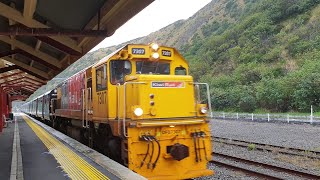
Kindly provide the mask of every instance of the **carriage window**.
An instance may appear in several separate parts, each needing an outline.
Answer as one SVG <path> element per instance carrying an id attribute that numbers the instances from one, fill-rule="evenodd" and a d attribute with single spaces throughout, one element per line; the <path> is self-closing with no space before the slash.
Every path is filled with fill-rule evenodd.
<path id="1" fill-rule="evenodd" d="M 136 63 L 136 73 L 139 74 L 159 74 L 166 75 L 170 74 L 170 63 L 166 62 L 162 62 L 156 61 L 158 62 L 143 61 L 139 61 L 137 62 Z"/>
<path id="2" fill-rule="evenodd" d="M 187 73 L 185 68 L 181 66 L 182 67 L 176 67 L 175 70 L 175 75 L 186 75 Z"/>
<path id="3" fill-rule="evenodd" d="M 118 83 L 122 84 L 124 83 L 124 79 L 125 75 L 131 74 L 132 70 L 132 67 L 130 61 L 124 60 L 115 60 L 110 62 L 110 69 L 111 73 L 110 78 L 111 84 L 116 85 Z"/>
<path id="4" fill-rule="evenodd" d="M 99 91 L 106 90 L 107 88 L 107 82 L 106 84 L 107 76 L 107 71 L 106 64 L 104 64 L 104 65 L 96 69 L 96 87 L 97 91 Z"/>

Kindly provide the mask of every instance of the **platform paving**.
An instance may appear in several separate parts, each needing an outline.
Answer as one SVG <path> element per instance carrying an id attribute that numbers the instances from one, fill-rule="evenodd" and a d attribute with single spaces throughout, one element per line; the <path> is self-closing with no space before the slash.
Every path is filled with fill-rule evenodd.
<path id="1" fill-rule="evenodd" d="M 14 124 L 9 122 L 8 127 L 7 127 L 2 130 L 4 131 L 0 133 L 0 180 L 9 180 L 10 178 L 11 165 L 12 157 L 12 149 L 14 133 Z"/>
<path id="2" fill-rule="evenodd" d="M 63 171 L 60 167 L 56 160 L 52 155 L 48 153 L 48 150 L 39 138 L 35 134 L 25 121 L 19 116 L 17 119 L 19 125 L 20 139 L 23 166 L 24 178 L 26 180 L 44 180 L 42 179 L 51 180 L 56 180 L 69 179 L 67 175 Z"/>
<path id="3" fill-rule="evenodd" d="M 0 180 L 12 180 L 16 179 L 23 180 L 23 179 L 30 180 L 40 180 L 44 179 L 49 180 L 57 180 L 70 179 L 69 175 L 63 170 L 65 167 L 61 165 L 54 155 L 49 152 L 48 147 L 44 144 L 44 140 L 39 137 L 39 132 L 35 133 L 34 124 L 31 129 L 30 120 L 22 119 L 22 116 L 16 116 L 15 118 L 16 122 L 8 124 L 10 125 L 0 134 Z M 141 176 L 113 161 L 101 154 L 62 134 L 34 119 L 29 117 L 36 125 L 42 128 L 63 144 L 63 146 L 71 150 L 97 170 L 96 172 L 100 172 L 108 178 L 113 180 L 122 179 L 126 180 L 130 179 L 146 179 Z"/>

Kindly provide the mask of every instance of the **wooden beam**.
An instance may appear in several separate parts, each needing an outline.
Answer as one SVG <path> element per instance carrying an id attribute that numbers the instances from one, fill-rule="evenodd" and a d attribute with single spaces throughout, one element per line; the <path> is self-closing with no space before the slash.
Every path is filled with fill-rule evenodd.
<path id="1" fill-rule="evenodd" d="M 47 83 L 46 82 L 33 76 L 26 73 L 22 76 L 26 76 L 24 77 L 26 78 L 33 81 L 43 85 Z"/>
<path id="2" fill-rule="evenodd" d="M 24 0 L 24 7 L 23 16 L 28 19 L 33 19 L 33 15 L 35 11 L 37 3 L 37 0 Z"/>
<path id="3" fill-rule="evenodd" d="M 18 51 L 16 50 L 9 50 L 11 51 L 0 52 L 0 58 L 3 57 L 11 55 L 18 53 Z"/>
<path id="4" fill-rule="evenodd" d="M 24 81 L 27 82 L 35 84 L 36 83 L 34 82 L 33 81 L 33 80 L 26 77 L 23 78 L 25 78 Z M 38 82 L 36 82 L 37 83 L 39 83 L 35 85 L 41 86 L 45 84 Z"/>
<path id="5" fill-rule="evenodd" d="M 11 102 L 12 101 L 17 100 L 23 100 L 23 101 L 27 99 L 28 95 L 22 96 L 24 95 L 14 95 L 10 97 Z"/>
<path id="6" fill-rule="evenodd" d="M 108 31 L 108 36 L 110 36 L 121 26 L 125 23 L 131 18 L 138 13 L 143 9 L 154 1 L 155 0 L 140 0 L 137 4 L 137 0 L 120 0 L 117 2 L 113 2 L 117 4 L 113 5 L 112 9 L 106 12 L 102 11 L 102 15 L 100 18 L 100 29 L 107 29 Z M 92 39 L 86 38 L 84 38 L 79 41 L 78 41 L 80 46 L 82 47 L 84 52 L 87 52 L 96 45 L 104 39 L 100 38 L 96 38 Z M 97 29 L 98 25 L 97 21 L 94 22 L 96 22 L 94 26 L 90 25 L 88 26 L 92 26 L 89 28 Z M 105 2 L 108 3 L 109 1 Z M 95 19 L 97 18 L 96 16 Z"/>
<path id="7" fill-rule="evenodd" d="M 22 13 L 15 9 L 8 6 L 3 3 L 0 3 L 0 15 L 9 19 L 13 20 L 22 24 L 28 27 L 41 28 L 48 28 L 50 27 L 37 21 L 33 19 L 29 19 L 23 16 Z M 50 38 L 73 49 L 73 50 L 77 51 L 82 54 L 82 50 L 78 45 L 76 41 L 69 37 L 63 36 L 50 36 Z"/>
<path id="8" fill-rule="evenodd" d="M 0 83 L 1 84 L 14 83 L 16 81 L 20 80 L 20 81 L 24 79 L 20 77 L 17 77 L 17 78 L 6 81 L 5 81 L 2 83 Z"/>
<path id="9" fill-rule="evenodd" d="M 23 74 L 25 72 L 19 72 L 5 76 L 0 77 L 0 80 L 5 79 L 10 77 L 14 77 L 14 76 Z"/>
<path id="10" fill-rule="evenodd" d="M 55 57 L 50 56 L 47 54 L 40 51 L 37 51 L 32 47 L 19 41 L 15 39 L 10 39 L 10 37 L 6 36 L 0 36 L 0 41 L 2 41 L 11 45 L 13 45 L 18 48 L 32 55 L 41 59 L 45 62 L 50 64 L 60 69 L 61 69 L 61 64 L 58 59 L 54 58 Z"/>
<path id="11" fill-rule="evenodd" d="M 15 25 L 16 23 L 14 20 L 10 19 L 9 20 L 9 26 Z M 10 4 L 9 4 L 11 8 L 15 9 L 15 3 L 14 2 L 10 2 Z"/>
<path id="12" fill-rule="evenodd" d="M 34 93 L 37 89 L 38 91 L 38 88 L 36 88 L 28 86 L 23 87 L 25 88 L 32 89 Z"/>
<path id="13" fill-rule="evenodd" d="M 27 88 L 21 88 L 21 90 L 23 90 L 24 92 L 27 92 L 27 93 L 24 93 L 28 95 L 28 97 L 31 96 L 35 92 L 34 90 L 31 90 Z M 28 92 L 29 92 L 29 93 Z M 27 93 L 28 93 L 28 94 Z"/>
<path id="14" fill-rule="evenodd" d="M 5 61 L 1 59 L 0 60 L 0 68 L 6 67 L 5 66 Z M 0 59 L 2 57 L 0 52 Z"/>
<path id="15" fill-rule="evenodd" d="M 42 43 L 43 42 L 39 40 L 38 39 L 35 47 L 35 50 L 38 51 Z"/>
<path id="16" fill-rule="evenodd" d="M 98 23 L 100 23 L 100 28 L 102 29 L 101 25 L 106 21 L 107 17 L 110 16 L 110 11 L 114 6 L 115 8 L 122 5 L 124 1 L 114 0 L 109 0 L 111 1 L 106 1 L 104 5 L 100 8 L 100 15 L 102 14 L 105 16 L 100 17 L 100 22 L 98 22 L 98 11 L 97 13 L 87 24 L 84 29 L 98 29 Z M 84 37 L 86 38 L 80 38 L 78 42 L 79 45 L 81 46 L 88 42 L 91 39 L 88 37 Z M 111 35 L 106 35 L 109 36 Z"/>
<path id="17" fill-rule="evenodd" d="M 13 65 L 13 66 L 6 67 L 2 68 L 0 68 L 0 74 L 3 73 L 17 69 L 18 69 L 18 66 Z"/>
<path id="18" fill-rule="evenodd" d="M 11 55 L 20 54 L 26 57 L 27 57 L 32 60 L 30 64 L 30 66 L 33 66 L 34 61 L 38 62 L 39 63 L 56 71 L 60 71 L 61 69 L 51 64 L 50 64 L 43 60 L 38 57 L 35 56 L 27 52 L 20 49 L 17 49 L 13 50 L 0 53 L 0 57 L 8 56 Z M 62 62 L 58 62 L 61 64 L 62 64 Z M 11 57 L 14 59 L 14 56 Z"/>
<path id="19" fill-rule="evenodd" d="M 32 82 L 32 78 L 31 80 L 29 80 L 30 78 L 24 76 L 21 78 L 22 77 L 18 77 L 18 78 L 3 82 L 4 83 L 0 83 L 1 85 L 6 84 L 12 85 L 13 84 L 17 84 L 25 82 L 32 85 L 39 87 L 43 85 L 43 83 L 38 82 L 34 83 L 36 82 Z"/>
<path id="20" fill-rule="evenodd" d="M 28 66 L 25 64 L 15 59 L 14 59 L 7 57 L 2 58 L 5 59 L 5 60 L 13 63 L 18 66 L 19 66 L 19 69 L 23 71 L 27 72 L 27 73 L 32 75 L 43 80 L 49 80 L 50 78 L 48 74 L 40 70 L 33 67 Z"/>
<path id="21" fill-rule="evenodd" d="M 34 83 L 37 83 L 42 85 L 46 84 L 46 82 L 31 75 L 25 72 L 24 72 L 18 71 L 20 72 L 16 72 L 16 73 L 5 76 L 0 77 L 0 81 L 4 79 L 10 78 L 10 77 L 12 78 L 19 75 L 20 77 L 17 78 L 21 78 L 19 79 L 24 78 L 27 80 L 29 79 L 30 80 Z"/>
<path id="22" fill-rule="evenodd" d="M 29 82 L 23 81 L 16 83 L 15 84 L 11 83 L 7 85 L 22 85 L 31 87 L 36 88 L 38 88 L 42 86 L 40 85 L 36 85 Z"/>

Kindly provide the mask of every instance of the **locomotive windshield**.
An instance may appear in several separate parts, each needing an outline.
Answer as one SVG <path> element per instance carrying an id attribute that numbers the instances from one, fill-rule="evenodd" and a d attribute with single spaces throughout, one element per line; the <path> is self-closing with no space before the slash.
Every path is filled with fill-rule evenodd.
<path id="1" fill-rule="evenodd" d="M 158 62 L 143 61 L 139 61 L 137 62 L 136 63 L 136 73 L 139 74 L 156 74 L 169 75 L 170 73 L 170 63 L 168 62 L 164 62 L 156 61 Z"/>
<path id="2" fill-rule="evenodd" d="M 120 60 L 122 61 L 111 61 L 110 63 L 111 77 L 110 75 L 111 80 L 111 84 L 115 84 L 114 85 L 118 83 L 123 84 L 124 82 L 124 76 L 130 74 L 132 69 L 132 67 L 130 61 L 124 60 Z"/>

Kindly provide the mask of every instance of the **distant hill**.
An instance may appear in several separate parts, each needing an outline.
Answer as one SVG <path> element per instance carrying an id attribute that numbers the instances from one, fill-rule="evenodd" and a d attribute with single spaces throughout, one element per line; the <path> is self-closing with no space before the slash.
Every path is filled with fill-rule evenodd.
<path id="1" fill-rule="evenodd" d="M 197 81 L 208 82 L 211 88 L 213 106 L 216 110 L 249 111 L 308 111 L 311 104 L 315 110 L 320 111 L 320 34 L 320 0 L 214 0 L 207 5 L 187 20 L 180 20 L 144 37 L 138 38 L 119 45 L 100 49 L 86 55 L 56 77 L 65 78 L 94 63 L 109 53 L 128 43 L 144 43 L 156 42 L 162 45 L 176 47 L 190 63 L 191 72 Z M 58 81 L 54 80 L 36 92 L 34 96 L 53 87 Z"/>

